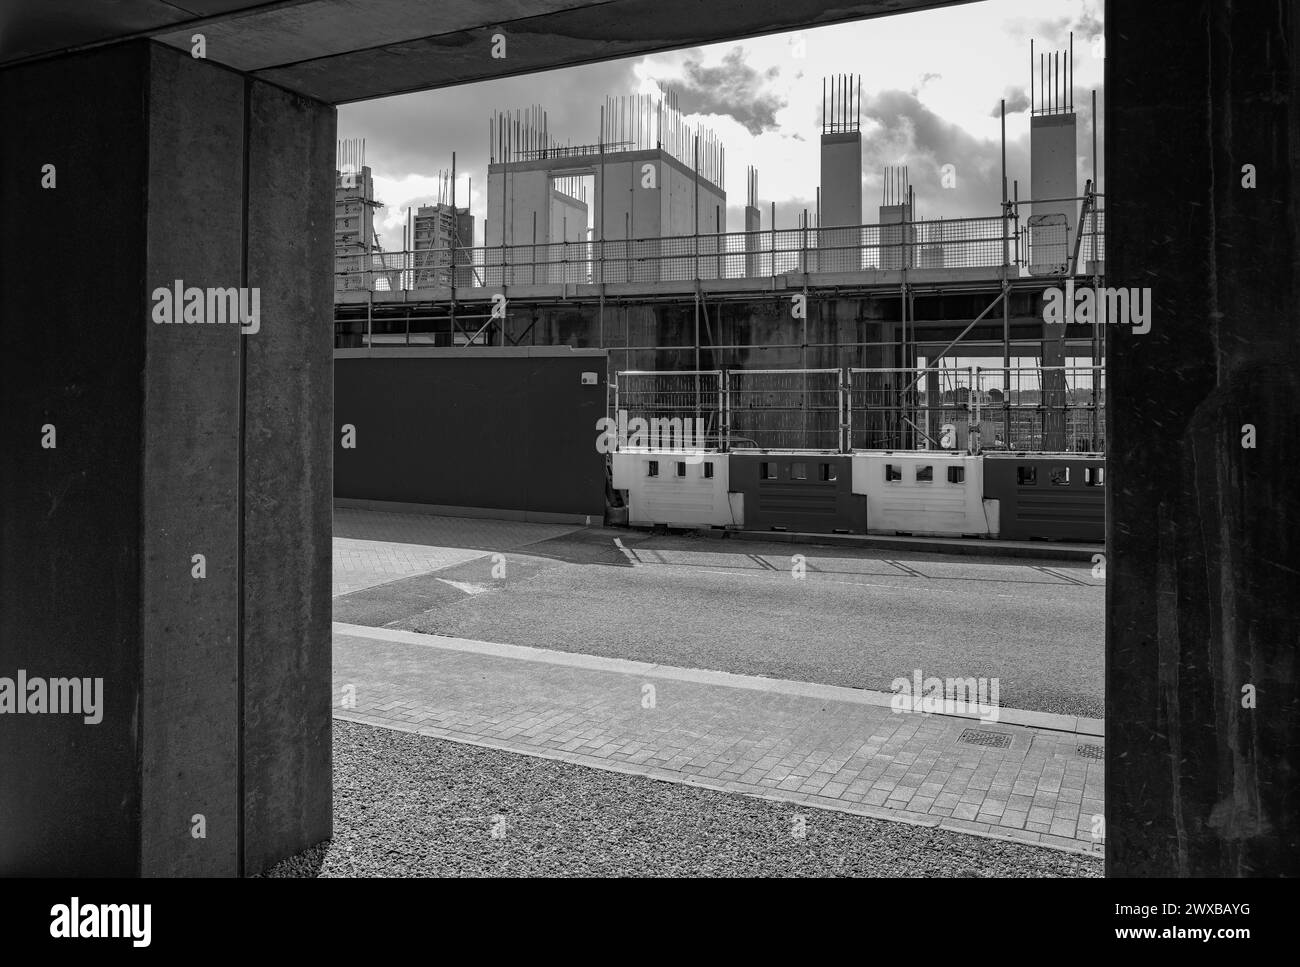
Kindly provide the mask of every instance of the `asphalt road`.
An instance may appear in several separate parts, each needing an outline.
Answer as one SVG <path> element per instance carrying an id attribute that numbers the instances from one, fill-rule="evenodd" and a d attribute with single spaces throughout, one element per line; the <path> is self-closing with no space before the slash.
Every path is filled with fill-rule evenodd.
<path id="1" fill-rule="evenodd" d="M 888 691 L 895 678 L 997 678 L 999 705 L 1100 718 L 1103 714 L 1103 581 L 1093 578 L 1088 564 L 711 539 L 598 528 L 578 531 L 505 554 L 504 563 L 484 557 L 335 598 L 336 621 L 684 666 Z"/>

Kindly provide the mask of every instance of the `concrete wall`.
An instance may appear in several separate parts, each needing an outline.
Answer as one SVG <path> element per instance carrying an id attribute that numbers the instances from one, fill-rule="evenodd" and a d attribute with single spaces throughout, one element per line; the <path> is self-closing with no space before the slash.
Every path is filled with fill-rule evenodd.
<path id="1" fill-rule="evenodd" d="M 716 229 L 715 211 L 721 211 L 722 232 L 727 232 L 727 209 L 725 192 L 701 178 L 699 182 L 698 204 L 696 208 L 696 183 L 693 174 L 686 168 L 670 162 L 665 164 L 661 184 L 666 194 L 664 201 L 664 223 L 667 229 L 663 234 L 667 236 L 691 236 L 696 227 L 701 234 L 715 233 Z M 697 220 L 693 220 L 693 214 L 697 216 Z"/>
<path id="2" fill-rule="evenodd" d="M 263 331 L 244 338 L 243 481 L 243 713 L 244 869 L 251 874 L 330 835 L 332 824 L 330 605 L 332 576 L 332 464 L 330 451 L 332 346 L 328 324 L 332 308 L 328 282 L 328 242 L 319 230 L 328 216 L 328 160 L 335 150 L 336 110 L 258 82 L 249 84 L 247 96 L 247 283 L 262 290 Z M 301 564 L 285 568 L 286 553 Z"/>
<path id="3" fill-rule="evenodd" d="M 583 202 L 552 188 L 551 195 L 548 241 L 552 243 L 579 242 L 586 239 L 589 215 L 588 206 Z"/>
<path id="4" fill-rule="evenodd" d="M 600 351 L 574 352 L 562 348 L 477 350 L 471 357 L 458 350 L 412 349 L 338 352 L 335 367 L 335 494 L 337 498 L 425 505 L 531 519 L 604 519 L 605 457 L 597 450 L 597 421 L 606 414 L 606 357 Z M 344 448 L 342 429 L 347 424 L 355 429 L 355 448 Z M 597 373 L 596 384 L 583 385 L 583 372 Z"/>
<path id="5" fill-rule="evenodd" d="M 514 245 L 528 245 L 545 242 L 548 238 L 551 188 L 549 173 L 543 169 L 512 166 L 509 171 L 489 169 L 485 243 L 489 246 Z M 536 239 L 533 234 L 533 214 L 536 214 Z"/>
<path id="6" fill-rule="evenodd" d="M 140 732 L 136 721 L 142 700 L 141 608 L 144 416 L 146 205 L 148 151 L 147 100 L 141 96 L 149 63 L 147 48 L 135 46 L 0 73 L 0 119 L 9 130 L 40 134 L 0 139 L 0 208 L 26 231 L 0 231 L 0 281 L 5 292 L 4 325 L 0 325 L 0 427 L 7 445 L 0 472 L 0 674 L 11 679 L 20 667 L 33 676 L 104 678 L 104 721 L 92 727 L 71 716 L 0 716 L 0 874 L 138 873 L 141 836 Z M 71 223 L 85 236 L 114 239 L 74 274 L 49 254 Z M 41 168 L 56 164 L 57 189 L 41 190 Z M 57 449 L 40 447 L 45 423 L 57 430 Z M 13 325 L 23 319 L 41 319 L 41 325 Z M 80 94 L 94 88 L 93 104 Z"/>
<path id="7" fill-rule="evenodd" d="M 8 127 L 34 132 L 0 145 L 0 200 L 28 233 L 0 240 L 9 310 L 42 326 L 0 326 L 0 431 L 16 444 L 0 471 L 0 675 L 103 677 L 103 722 L 89 727 L 71 716 L 0 716 L 0 873 L 55 875 L 231 875 L 253 871 L 328 837 L 331 827 L 329 633 L 330 530 L 328 430 L 335 111 L 161 46 L 141 42 L 0 72 L 0 116 Z M 199 287 L 258 287 L 261 291 L 260 332 L 242 336 L 237 325 L 160 325 L 151 321 L 151 292 L 178 279 Z M 113 241 L 88 260 L 59 227 L 74 220 L 93 235 Z M 40 167 L 57 165 L 57 188 L 40 189 Z M 55 425 L 58 448 L 40 448 L 40 428 Z M 194 577 L 194 554 L 204 555 L 207 576 Z M 207 824 L 204 838 L 191 835 L 195 815 Z"/>
<path id="8" fill-rule="evenodd" d="M 643 187 L 642 164 L 655 164 L 657 178 L 663 174 L 664 165 L 655 152 L 637 152 L 626 160 L 608 162 L 597 167 L 595 198 L 595 237 L 599 238 L 603 227 L 605 240 L 638 239 L 656 238 L 663 234 L 660 205 L 661 188 L 649 189 Z M 600 217 L 603 205 L 603 223 Z"/>
<path id="9" fill-rule="evenodd" d="M 240 705 L 238 602 L 240 591 L 240 480 L 241 341 L 261 336 L 241 336 L 235 325 L 176 326 L 148 324 L 145 329 L 144 508 L 142 759 L 143 874 L 220 873 L 237 869 L 239 816 L 239 718 L 226 712 Z M 178 279 L 198 285 L 244 285 L 243 208 L 244 170 L 228 161 L 245 153 L 244 80 L 227 71 L 192 69 L 176 55 L 160 48 L 152 57 L 149 91 L 149 181 L 146 289 Z M 209 577 L 196 581 L 185 564 L 197 552 L 206 556 Z M 194 813 L 206 816 L 209 837 L 196 840 L 186 833 Z M 196 102 L 207 106 L 203 116 L 193 110 Z"/>

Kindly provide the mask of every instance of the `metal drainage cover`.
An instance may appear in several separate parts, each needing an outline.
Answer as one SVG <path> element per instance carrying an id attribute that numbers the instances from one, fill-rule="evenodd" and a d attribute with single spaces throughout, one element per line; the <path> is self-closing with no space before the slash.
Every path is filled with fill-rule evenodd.
<path id="1" fill-rule="evenodd" d="M 963 730 L 957 741 L 962 743 L 994 748 L 1004 749 L 1009 747 L 1011 743 L 1011 738 L 1010 734 L 968 728 Z"/>
<path id="2" fill-rule="evenodd" d="M 1104 759 L 1104 747 L 1093 744 L 1081 744 L 1076 747 L 1077 754 L 1086 758 L 1099 759 Z"/>

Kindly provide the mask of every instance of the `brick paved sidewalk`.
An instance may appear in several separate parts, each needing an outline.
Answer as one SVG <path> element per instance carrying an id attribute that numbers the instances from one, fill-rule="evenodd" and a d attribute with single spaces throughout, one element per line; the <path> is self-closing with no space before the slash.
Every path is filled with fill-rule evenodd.
<path id="1" fill-rule="evenodd" d="M 1093 836 L 1094 819 L 1103 813 L 1104 762 L 1095 756 L 1104 744 L 1099 721 L 1004 709 L 995 724 L 955 716 L 892 712 L 884 693 L 690 669 L 335 623 L 334 630 L 335 715 L 340 718 L 622 772 L 873 816 L 1099 854 L 1105 840 Z M 997 744 L 969 744 L 962 733 Z"/>

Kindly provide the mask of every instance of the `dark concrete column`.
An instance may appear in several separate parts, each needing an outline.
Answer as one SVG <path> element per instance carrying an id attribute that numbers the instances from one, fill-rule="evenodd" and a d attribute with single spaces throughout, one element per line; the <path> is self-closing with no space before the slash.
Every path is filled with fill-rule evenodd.
<path id="1" fill-rule="evenodd" d="M 0 463 L 0 678 L 103 678 L 102 722 L 92 725 L 70 714 L 0 714 L 0 874 L 141 875 L 233 875 L 250 873 L 328 836 L 331 829 L 329 657 L 332 168 L 335 110 L 163 47 L 141 42 L 0 72 L 0 125 L 27 134 L 0 144 L 0 205 L 22 229 L 0 235 L 0 433 L 12 458 Z M 214 311 L 209 289 L 258 290 L 257 332 L 231 322 L 154 323 L 152 292 L 176 283 L 205 290 L 204 316 Z M 42 165 L 55 165 L 54 187 L 42 187 Z M 55 448 L 41 446 L 46 424 L 55 427 Z"/>
<path id="2" fill-rule="evenodd" d="M 1300 260 L 1296 253 L 1300 224 L 1300 12 L 1290 0 L 1231 6 L 1210 0 L 1156 0 L 1141 4 L 1110 3 L 1107 12 L 1107 284 L 1151 288 L 1154 306 L 1150 333 L 1112 325 L 1109 337 L 1109 564 L 1107 576 L 1107 854 L 1111 875 L 1294 875 L 1300 872 L 1300 699 L 1296 664 L 1300 650 L 1300 510 L 1295 443 L 1296 406 L 1300 396 Z M 1255 427 L 1255 447 L 1242 447 L 1246 423 Z"/>

